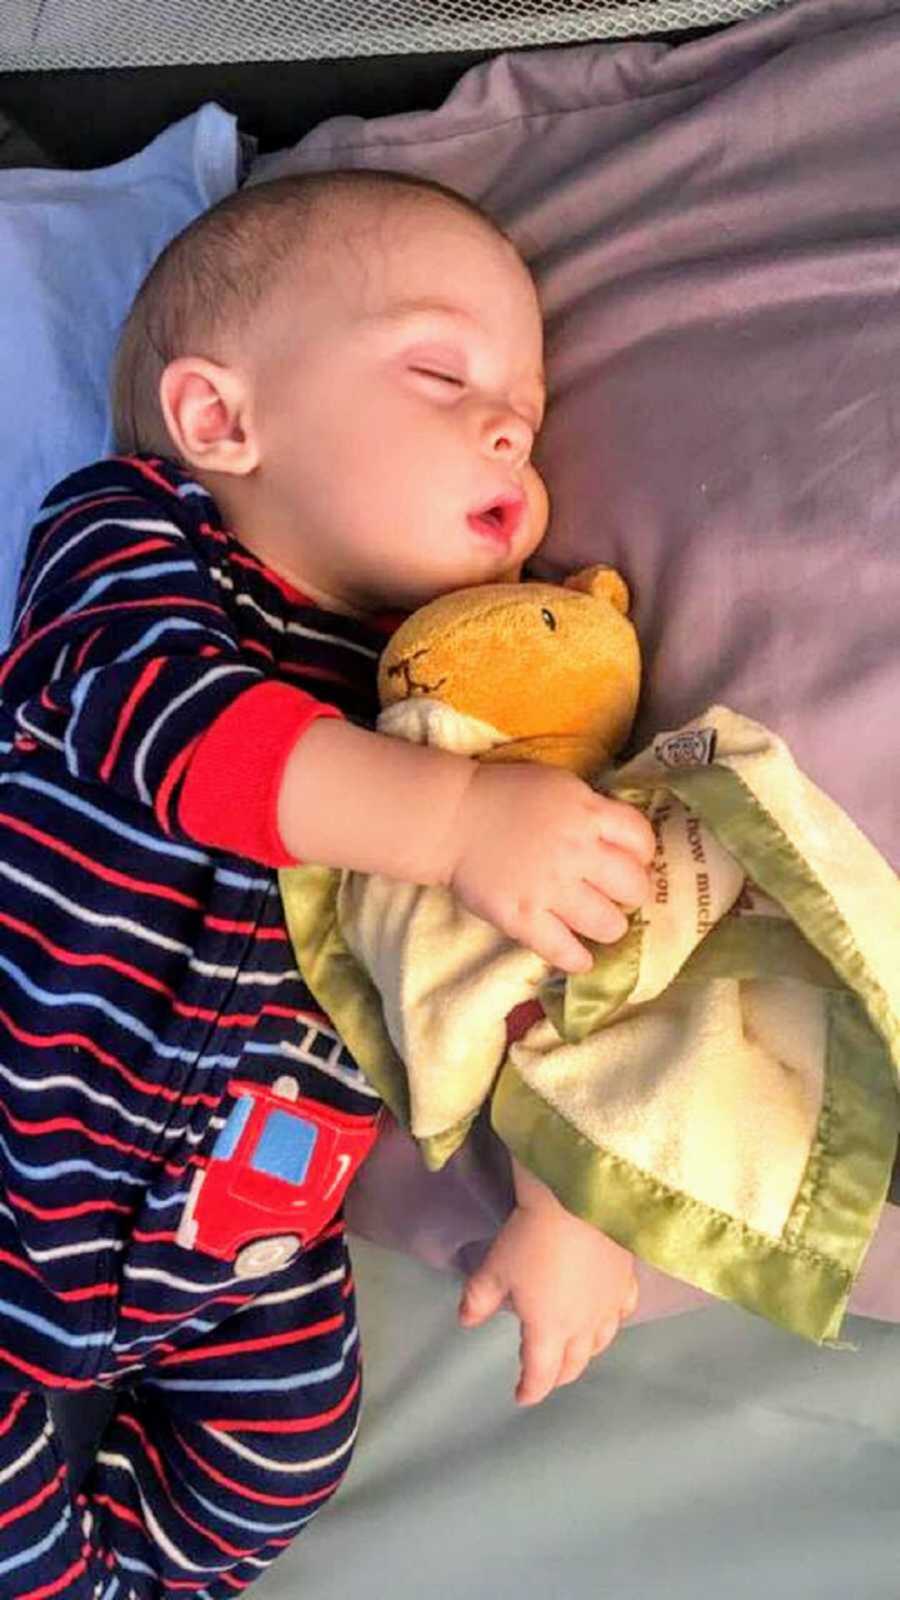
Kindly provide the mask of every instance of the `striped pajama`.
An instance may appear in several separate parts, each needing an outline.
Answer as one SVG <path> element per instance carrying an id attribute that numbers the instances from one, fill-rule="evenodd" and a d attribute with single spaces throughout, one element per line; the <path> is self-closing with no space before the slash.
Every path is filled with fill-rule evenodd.
<path id="1" fill-rule="evenodd" d="M 369 1131 L 380 1103 L 296 971 L 278 894 L 276 868 L 286 860 L 274 820 L 278 778 L 289 748 L 323 704 L 365 726 L 375 720 L 375 666 L 391 619 L 358 620 L 323 611 L 266 568 L 223 527 L 213 500 L 180 469 L 150 456 L 107 460 L 72 476 L 49 496 L 28 544 L 13 640 L 0 663 L 0 1589 L 2 1599 L 224 1600 L 254 1580 L 335 1491 L 351 1457 L 359 1403 L 359 1354 L 352 1285 L 340 1212 L 284 1267 L 241 1272 L 201 1234 L 190 1249 L 179 1231 L 189 1193 L 240 1097 L 234 1081 L 266 1091 L 286 1074 L 301 1098 Z M 110 1391 L 115 1411 L 76 1499 L 47 1408 L 47 1392 L 77 1396 L 99 1383 Z"/>
<path id="2" fill-rule="evenodd" d="M 57 1595 L 80 1600 L 191 1596 L 198 1600 L 224 1600 L 239 1593 L 271 1563 L 335 1491 L 349 1462 L 356 1431 L 360 1392 L 357 1328 L 342 1223 L 338 1223 L 271 1286 L 255 1293 L 235 1292 L 235 1280 L 224 1275 L 220 1294 L 192 1267 L 182 1275 L 184 1307 L 179 1319 L 142 1342 L 123 1375 L 114 1376 L 116 1408 L 81 1492 L 73 1498 L 44 1394 L 34 1388 L 5 1393 L 0 1400 L 0 1590 L 5 1600 L 42 1600 Z M 134 1346 L 134 1324 L 121 1322 L 114 1343 Z M 175 1250 L 164 1245 L 143 1251 L 149 1259 L 169 1259 Z M 68 1377 L 58 1381 L 71 1394 L 91 1380 Z"/>

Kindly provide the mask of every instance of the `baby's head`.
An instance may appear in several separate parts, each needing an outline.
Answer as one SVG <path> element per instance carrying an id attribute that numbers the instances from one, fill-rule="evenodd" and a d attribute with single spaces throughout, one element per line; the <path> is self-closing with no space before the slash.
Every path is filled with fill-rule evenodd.
<path id="1" fill-rule="evenodd" d="M 165 251 L 147 277 L 123 330 L 114 370 L 113 402 L 117 449 L 174 457 L 212 493 L 233 533 L 281 576 L 337 609 L 364 612 L 389 607 L 411 609 L 449 590 L 514 577 L 544 535 L 547 495 L 529 457 L 544 410 L 541 315 L 534 281 L 512 242 L 484 212 L 456 192 L 396 173 L 353 171 L 297 175 L 245 188 L 193 222 Z M 495 506 L 480 522 L 471 514 Z"/>

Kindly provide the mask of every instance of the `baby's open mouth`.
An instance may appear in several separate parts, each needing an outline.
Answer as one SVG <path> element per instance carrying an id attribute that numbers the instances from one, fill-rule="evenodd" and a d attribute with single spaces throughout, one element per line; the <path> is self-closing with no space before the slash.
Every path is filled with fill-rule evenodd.
<path id="1" fill-rule="evenodd" d="M 504 545 L 509 545 L 521 521 L 524 512 L 525 504 L 523 497 L 510 495 L 497 498 L 477 510 L 470 513 L 467 518 L 469 525 L 475 532 Z"/>

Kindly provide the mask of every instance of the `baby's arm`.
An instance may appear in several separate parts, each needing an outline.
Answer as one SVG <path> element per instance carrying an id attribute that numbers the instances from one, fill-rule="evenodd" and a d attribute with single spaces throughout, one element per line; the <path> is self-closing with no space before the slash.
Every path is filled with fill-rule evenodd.
<path id="1" fill-rule="evenodd" d="M 295 743 L 284 767 L 277 800 L 277 826 L 284 848 L 293 858 L 383 875 L 412 883 L 449 886 L 469 909 L 558 968 L 572 972 L 589 970 L 593 958 L 573 931 L 600 942 L 614 942 L 628 926 L 621 907 L 636 908 L 648 894 L 647 867 L 656 844 L 650 826 L 637 810 L 596 793 L 573 773 L 529 763 L 494 765 L 358 728 L 349 722 L 323 718 L 313 723 Z"/>
<path id="2" fill-rule="evenodd" d="M 604 1234 L 565 1210 L 548 1188 L 514 1160 L 513 1167 L 517 1204 L 481 1266 L 467 1282 L 458 1314 L 464 1327 L 479 1326 L 505 1304 L 517 1314 L 521 1325 L 519 1380 L 515 1395 L 518 1404 L 531 1405 L 543 1400 L 553 1388 L 576 1381 L 592 1358 L 608 1348 L 623 1321 L 636 1310 L 638 1295 L 632 1256 Z"/>

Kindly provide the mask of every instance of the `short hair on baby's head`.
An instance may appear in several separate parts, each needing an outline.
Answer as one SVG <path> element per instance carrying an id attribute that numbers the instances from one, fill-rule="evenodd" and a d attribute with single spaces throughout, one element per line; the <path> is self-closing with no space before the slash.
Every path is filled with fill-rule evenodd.
<path id="1" fill-rule="evenodd" d="M 315 224 L 339 219 L 343 209 L 364 203 L 388 204 L 401 198 L 428 195 L 455 204 L 512 246 L 513 242 L 495 219 L 466 196 L 435 181 L 403 173 L 378 169 L 335 169 L 331 171 L 295 174 L 242 188 L 194 220 L 169 243 L 146 276 L 121 330 L 111 376 L 112 419 L 116 450 L 126 454 L 141 451 L 167 456 L 175 453 L 158 397 L 162 372 L 176 357 L 191 355 L 221 360 L 228 335 L 238 336 L 289 267 L 302 266 L 303 250 L 318 252 L 329 238 Z"/>

